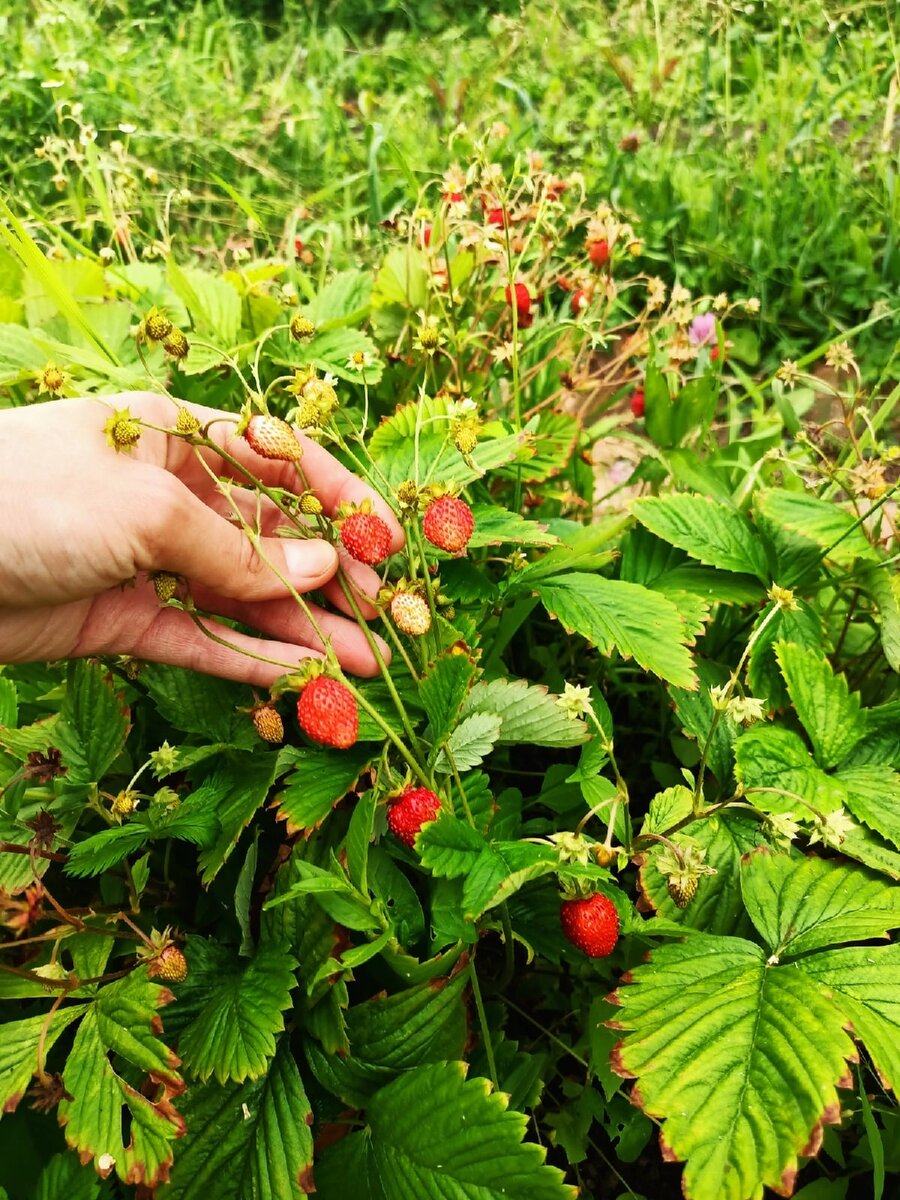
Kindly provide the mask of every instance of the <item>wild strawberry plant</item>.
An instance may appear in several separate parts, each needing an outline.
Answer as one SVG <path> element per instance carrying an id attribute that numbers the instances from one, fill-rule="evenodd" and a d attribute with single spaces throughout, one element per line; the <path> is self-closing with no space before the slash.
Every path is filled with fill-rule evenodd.
<path id="1" fill-rule="evenodd" d="M 786 362 L 771 379 L 754 381 L 740 361 L 740 321 L 759 304 L 672 290 L 644 269 L 634 225 L 528 155 L 510 175 L 483 155 L 439 181 L 396 223 L 377 272 L 343 271 L 317 285 L 296 265 L 236 256 L 222 275 L 178 262 L 163 243 L 160 262 L 49 261 L 10 209 L 0 233 L 33 275 L 46 319 L 2 326 L 2 378 L 9 401 L 147 386 L 169 400 L 163 428 L 195 449 L 247 537 L 258 544 L 265 501 L 286 538 L 324 538 L 381 574 L 375 622 L 343 566 L 338 584 L 378 657 L 379 676 L 364 682 L 344 672 L 306 597 L 293 596 L 321 640 L 321 661 L 289 665 L 268 694 L 165 666 L 118 660 L 6 669 L 0 677 L 0 877 L 2 914 L 0 1092 L 5 1122 L 28 1129 L 34 1107 L 59 1124 L 68 1152 L 49 1160 L 38 1187 L 132 1196 L 361 1198 L 617 1196 L 635 1159 L 662 1197 L 678 1178 L 658 1157 L 683 1162 L 683 1191 L 695 1200 L 757 1200 L 767 1187 L 788 1195 L 808 1159 L 810 1178 L 882 1164 L 896 1124 L 886 1094 L 898 1084 L 900 855 L 896 671 L 900 668 L 900 608 L 893 566 L 895 457 L 882 436 L 898 393 L 867 397 L 849 345 L 830 345 L 827 378 Z M 370 505 L 329 512 L 303 474 L 317 443 L 338 455 L 390 505 L 406 533 L 402 548 Z M 295 472 L 293 488 L 272 488 L 227 450 L 239 440 Z M 162 572 L 153 579 L 158 598 L 207 628 L 188 581 Z M 112 404 L 105 435 L 127 455 L 152 421 Z M 213 443 L 200 402 L 233 412 L 232 443 Z M 817 396 L 838 413 L 825 424 L 801 423 Z M 233 472 L 260 503 L 238 504 Z"/>

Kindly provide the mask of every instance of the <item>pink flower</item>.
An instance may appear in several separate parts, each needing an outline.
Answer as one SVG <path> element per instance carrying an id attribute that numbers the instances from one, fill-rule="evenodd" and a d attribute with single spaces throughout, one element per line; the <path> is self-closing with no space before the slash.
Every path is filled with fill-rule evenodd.
<path id="1" fill-rule="evenodd" d="M 713 313 L 708 312 L 696 316 L 689 327 L 689 339 L 692 346 L 698 347 L 716 340 L 716 320 Z"/>

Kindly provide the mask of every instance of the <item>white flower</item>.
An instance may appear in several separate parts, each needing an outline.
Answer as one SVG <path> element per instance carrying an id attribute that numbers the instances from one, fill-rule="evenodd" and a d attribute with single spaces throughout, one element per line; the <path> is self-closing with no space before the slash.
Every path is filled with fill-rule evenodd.
<path id="1" fill-rule="evenodd" d="M 566 714 L 568 718 L 573 720 L 584 716 L 592 712 L 590 701 L 590 689 L 586 687 L 572 684 L 567 682 L 562 695 L 558 696 L 556 703 Z"/>

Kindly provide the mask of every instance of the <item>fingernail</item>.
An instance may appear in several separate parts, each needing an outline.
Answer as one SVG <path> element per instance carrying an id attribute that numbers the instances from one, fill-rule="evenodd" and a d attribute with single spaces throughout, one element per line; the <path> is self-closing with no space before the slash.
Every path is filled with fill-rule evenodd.
<path id="1" fill-rule="evenodd" d="M 284 554 L 289 576 L 294 583 L 300 583 L 311 578 L 319 578 L 324 574 L 333 572 L 337 563 L 337 553 L 330 544 L 320 539 L 311 539 L 302 541 L 294 540 L 284 542 Z"/>

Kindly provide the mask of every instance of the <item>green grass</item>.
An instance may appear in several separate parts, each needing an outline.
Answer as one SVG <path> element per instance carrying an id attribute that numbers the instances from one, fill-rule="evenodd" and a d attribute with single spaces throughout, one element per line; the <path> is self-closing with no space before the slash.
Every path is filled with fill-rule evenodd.
<path id="1" fill-rule="evenodd" d="M 207 249 L 246 233 L 252 212 L 257 252 L 298 230 L 323 265 L 358 261 L 378 251 L 380 220 L 416 203 L 420 189 L 468 151 L 465 135 L 447 144 L 461 121 L 476 138 L 501 121 L 510 132 L 495 144 L 500 160 L 535 147 L 560 172 L 582 171 L 591 197 L 607 197 L 639 219 L 649 269 L 701 291 L 759 295 L 764 304 L 757 332 L 768 361 L 795 355 L 892 304 L 900 278 L 897 96 L 897 47 L 887 4 L 827 5 L 787 0 L 750 4 L 677 0 L 598 5 L 592 0 L 527 5 L 493 16 L 476 5 L 287 4 L 279 21 L 273 3 L 196 2 L 193 7 L 125 1 L 37 0 L 28 8 L 8 0 L 0 6 L 0 93 L 4 114 L 0 137 L 2 183 L 19 212 L 48 218 L 95 250 L 111 241 L 111 223 L 128 213 L 139 253 L 153 237 Z M 53 163 L 33 155 L 43 136 L 76 141 L 80 122 L 99 130 L 88 160 Z M 856 344 L 870 377 L 887 361 L 896 335 L 896 323 L 883 319 Z M 635 153 L 619 147 L 632 132 L 640 139 Z M 168 203 L 171 191 L 185 188 L 191 197 Z M 79 120 L 65 116 L 80 103 Z"/>

